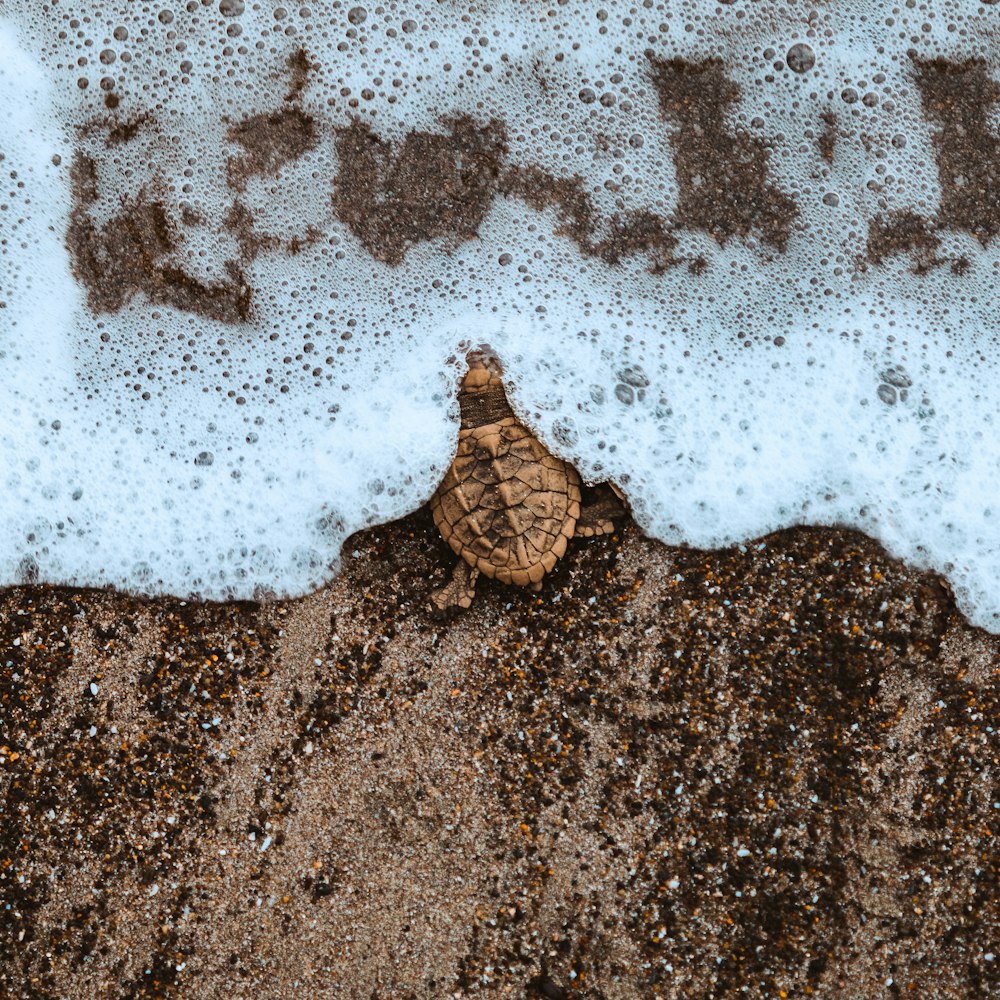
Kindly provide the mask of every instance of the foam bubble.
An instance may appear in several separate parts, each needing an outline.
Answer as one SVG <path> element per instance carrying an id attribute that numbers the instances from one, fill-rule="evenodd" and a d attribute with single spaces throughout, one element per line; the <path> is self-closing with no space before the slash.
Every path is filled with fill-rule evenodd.
<path id="1" fill-rule="evenodd" d="M 503 359 L 515 405 L 542 437 L 591 479 L 622 483 L 645 530 L 666 541 L 718 547 L 796 523 L 856 525 L 908 560 L 944 572 L 973 622 L 998 630 L 1000 447 L 995 286 L 999 229 L 996 30 L 976 3 L 877 12 L 863 1 L 814 11 L 694 2 L 524 5 L 495 15 L 475 5 L 219 4 L 39 4 L 14 0 L 0 32 L 0 203 L 2 468 L 0 582 L 30 578 L 216 597 L 303 592 L 330 576 L 349 532 L 412 510 L 430 495 L 452 456 L 456 415 L 454 392 L 466 346 L 488 341 Z"/>

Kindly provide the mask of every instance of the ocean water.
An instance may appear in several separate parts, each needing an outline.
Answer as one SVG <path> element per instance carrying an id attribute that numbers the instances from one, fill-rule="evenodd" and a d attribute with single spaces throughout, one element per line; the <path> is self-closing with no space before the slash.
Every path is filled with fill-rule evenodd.
<path id="1" fill-rule="evenodd" d="M 1000 631 L 1000 253 L 1000 5 L 981 3 L 669 3 L 643 2 L 292 4 L 230 0 L 95 3 L 4 0 L 0 23 L 0 584 L 39 580 L 218 598 L 306 592 L 334 574 L 349 533 L 411 511 L 429 498 L 450 460 L 457 430 L 456 386 L 468 348 L 487 342 L 502 359 L 515 409 L 590 482 L 613 479 L 624 489 L 644 530 L 669 543 L 728 546 L 792 524 L 852 525 L 879 539 L 894 555 L 944 573 L 972 622 Z"/>

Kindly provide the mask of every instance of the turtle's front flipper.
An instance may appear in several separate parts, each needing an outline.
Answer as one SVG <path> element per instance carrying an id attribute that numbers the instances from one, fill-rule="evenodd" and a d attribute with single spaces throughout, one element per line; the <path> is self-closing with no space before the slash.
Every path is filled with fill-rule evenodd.
<path id="1" fill-rule="evenodd" d="M 575 532 L 575 537 L 588 537 L 613 533 L 615 529 L 614 521 L 623 517 L 626 512 L 625 506 L 609 489 L 602 487 L 597 489 L 598 497 L 591 503 L 582 509 L 576 525 Z"/>
<path id="2" fill-rule="evenodd" d="M 450 581 L 431 594 L 432 606 L 441 613 L 451 608 L 469 609 L 475 594 L 475 584 L 479 574 L 479 570 L 469 566 L 463 559 L 459 559 L 453 571 Z"/>

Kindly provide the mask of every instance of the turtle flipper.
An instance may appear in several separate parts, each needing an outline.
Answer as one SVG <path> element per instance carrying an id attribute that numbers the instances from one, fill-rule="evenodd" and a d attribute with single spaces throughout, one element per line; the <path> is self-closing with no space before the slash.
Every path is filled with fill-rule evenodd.
<path id="1" fill-rule="evenodd" d="M 613 533 L 615 529 L 614 521 L 623 517 L 626 512 L 624 504 L 608 489 L 600 488 L 598 498 L 582 509 L 575 528 L 575 537 L 589 537 Z"/>
<path id="2" fill-rule="evenodd" d="M 468 565 L 463 559 L 459 559 L 453 570 L 451 578 L 445 585 L 432 593 L 431 598 L 433 607 L 441 613 L 451 608 L 468 609 L 471 605 L 475 595 L 475 584 L 479 574 L 479 570 Z"/>

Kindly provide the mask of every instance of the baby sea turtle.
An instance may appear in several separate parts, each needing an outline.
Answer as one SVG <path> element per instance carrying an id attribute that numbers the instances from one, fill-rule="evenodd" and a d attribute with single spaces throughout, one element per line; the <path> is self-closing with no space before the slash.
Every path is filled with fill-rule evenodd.
<path id="1" fill-rule="evenodd" d="M 449 582 L 431 595 L 434 606 L 441 611 L 452 607 L 469 608 L 474 597 L 476 581 L 480 573 L 504 582 L 540 590 L 543 577 L 563 555 L 570 537 L 605 534 L 614 530 L 613 518 L 624 513 L 623 507 L 611 496 L 581 510 L 581 479 L 574 468 L 554 455 L 515 417 L 508 402 L 496 359 L 481 350 L 468 354 L 469 367 L 459 390 L 461 425 L 456 456 L 430 503 L 435 523 L 459 559 Z"/>

